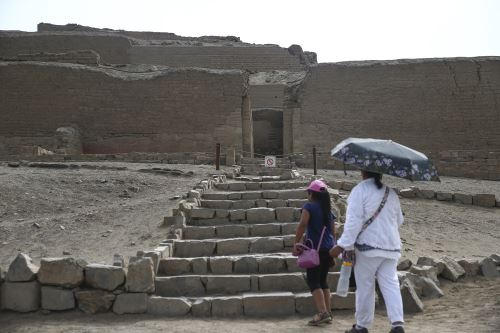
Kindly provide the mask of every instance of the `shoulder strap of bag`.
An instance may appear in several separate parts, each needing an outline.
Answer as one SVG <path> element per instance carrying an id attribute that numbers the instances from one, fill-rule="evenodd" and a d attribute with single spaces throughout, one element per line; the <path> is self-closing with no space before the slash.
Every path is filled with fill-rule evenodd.
<path id="1" fill-rule="evenodd" d="M 326 226 L 324 226 L 321 234 L 320 239 L 317 246 L 317 251 L 319 251 L 322 241 L 326 228 Z"/>
<path id="2" fill-rule="evenodd" d="M 361 233 L 365 231 L 366 229 L 376 218 L 378 216 L 385 205 L 387 201 L 390 189 L 387 185 L 386 187 L 384 195 L 384 196 L 377 210 L 370 219 L 367 220 L 362 227 L 362 228 L 359 234 L 358 235 L 358 239 L 361 234 Z"/>

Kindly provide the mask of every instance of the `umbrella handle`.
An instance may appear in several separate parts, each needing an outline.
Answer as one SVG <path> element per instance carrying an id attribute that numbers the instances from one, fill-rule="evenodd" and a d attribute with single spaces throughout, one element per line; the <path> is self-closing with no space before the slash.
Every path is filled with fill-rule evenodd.
<path id="1" fill-rule="evenodd" d="M 346 168 L 345 160 L 344 159 L 343 166 L 344 175 L 347 175 Z"/>

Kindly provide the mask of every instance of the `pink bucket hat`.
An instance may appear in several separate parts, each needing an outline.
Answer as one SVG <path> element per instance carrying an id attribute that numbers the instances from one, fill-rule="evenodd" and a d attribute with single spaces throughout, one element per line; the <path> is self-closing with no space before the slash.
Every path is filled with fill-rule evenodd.
<path id="1" fill-rule="evenodd" d="M 311 182 L 307 189 L 307 190 L 317 192 L 321 192 L 322 190 L 326 190 L 327 186 L 323 181 L 319 180 L 315 180 Z"/>

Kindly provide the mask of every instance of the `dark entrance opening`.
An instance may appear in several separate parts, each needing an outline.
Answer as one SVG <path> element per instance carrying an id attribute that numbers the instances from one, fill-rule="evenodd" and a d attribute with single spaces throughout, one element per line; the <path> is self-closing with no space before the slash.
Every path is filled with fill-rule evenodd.
<path id="1" fill-rule="evenodd" d="M 264 155 L 283 155 L 283 113 L 281 110 L 265 109 L 252 110 L 253 130 L 253 135 L 254 153 Z"/>

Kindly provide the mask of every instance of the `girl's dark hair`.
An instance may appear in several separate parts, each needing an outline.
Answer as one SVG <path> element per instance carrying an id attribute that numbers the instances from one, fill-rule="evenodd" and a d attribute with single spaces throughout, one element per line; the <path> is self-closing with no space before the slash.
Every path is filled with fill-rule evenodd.
<path id="1" fill-rule="evenodd" d="M 326 189 L 322 189 L 320 192 L 310 191 L 309 192 L 312 196 L 312 200 L 316 201 L 319 203 L 322 210 L 323 214 L 324 221 L 323 222 L 325 226 L 328 224 L 330 218 L 331 210 L 331 201 L 329 193 Z"/>
<path id="2" fill-rule="evenodd" d="M 382 176 L 382 174 L 376 173 L 374 172 L 364 171 L 366 175 L 367 178 L 374 178 L 375 182 L 375 186 L 376 185 L 378 189 L 381 189 L 383 187 L 383 183 L 381 182 Z"/>

